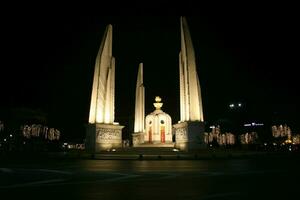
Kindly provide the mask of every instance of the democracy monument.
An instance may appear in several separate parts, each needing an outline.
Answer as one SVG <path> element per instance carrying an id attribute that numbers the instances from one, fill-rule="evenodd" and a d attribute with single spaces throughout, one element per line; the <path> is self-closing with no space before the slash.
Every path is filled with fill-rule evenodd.
<path id="1" fill-rule="evenodd" d="M 206 144 L 204 141 L 204 122 L 202 102 L 201 89 L 196 68 L 196 62 L 194 50 L 187 22 L 185 18 L 181 16 L 180 21 L 181 45 L 181 50 L 179 53 L 179 79 L 180 85 L 179 89 L 180 99 L 180 121 L 174 125 L 170 116 L 162 110 L 163 103 L 161 98 L 157 96 L 154 104 L 155 110 L 151 113 L 145 116 L 145 89 L 143 81 L 143 63 L 139 64 L 136 86 L 135 111 L 134 128 L 132 135 L 132 140 L 133 148 L 146 147 L 172 147 L 180 150 L 187 151 L 205 148 Z M 90 107 L 89 120 L 86 132 L 86 150 L 95 153 L 117 148 L 122 148 L 122 132 L 123 126 L 114 121 L 115 113 L 114 114 L 115 90 L 115 59 L 112 55 L 112 25 L 108 25 L 106 29 L 96 58 L 95 65 Z"/>

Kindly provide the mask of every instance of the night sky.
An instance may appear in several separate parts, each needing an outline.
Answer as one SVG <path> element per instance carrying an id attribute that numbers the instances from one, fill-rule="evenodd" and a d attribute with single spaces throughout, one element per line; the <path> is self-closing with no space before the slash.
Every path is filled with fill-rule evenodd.
<path id="1" fill-rule="evenodd" d="M 201 84 L 205 119 L 209 123 L 213 123 L 220 119 L 225 118 L 229 112 L 228 105 L 235 102 L 242 102 L 249 121 L 253 120 L 289 123 L 293 130 L 300 132 L 299 103 L 299 85 L 297 69 L 299 65 L 299 36 L 297 16 L 294 9 L 285 5 L 241 5 L 237 8 L 229 6 L 216 8 L 211 6 L 209 11 L 204 7 L 198 7 L 193 4 L 189 4 L 184 7 L 169 6 L 116 7 L 110 15 L 99 7 L 99 13 L 85 9 L 67 10 L 53 6 L 43 6 L 39 9 L 18 7 L 2 17 L 2 41 L 1 80 L 1 109 L 23 107 L 42 110 L 48 117 L 48 123 L 61 129 L 66 138 L 82 138 L 84 134 L 84 125 L 88 120 L 90 98 L 95 59 L 107 24 L 113 24 L 113 55 L 116 59 L 116 121 L 125 126 L 124 132 L 127 136 L 133 129 L 135 90 L 137 71 L 140 62 L 144 62 L 144 78 L 146 97 L 146 115 L 154 110 L 152 104 L 156 95 L 161 96 L 164 103 L 163 110 L 171 115 L 173 122 L 179 121 L 179 105 L 178 56 L 180 49 L 180 30 L 179 17 L 185 14 L 189 25 L 196 55 L 197 69 Z"/>

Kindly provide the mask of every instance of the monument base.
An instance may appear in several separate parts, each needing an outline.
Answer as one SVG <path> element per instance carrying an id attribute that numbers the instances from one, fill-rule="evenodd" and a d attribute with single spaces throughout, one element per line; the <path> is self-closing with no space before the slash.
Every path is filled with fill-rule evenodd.
<path id="1" fill-rule="evenodd" d="M 139 132 L 137 133 L 133 133 L 132 135 L 132 139 L 133 147 L 135 147 L 140 144 L 144 142 L 144 134 L 143 132 Z"/>
<path id="2" fill-rule="evenodd" d="M 124 126 L 112 124 L 106 124 L 96 123 L 94 124 L 89 124 L 87 125 L 86 138 L 86 148 L 87 152 L 94 153 L 105 151 L 115 148 L 121 148 L 122 146 L 122 130 Z"/>
<path id="3" fill-rule="evenodd" d="M 135 147 L 148 147 L 146 148 L 150 147 L 152 148 L 165 147 L 174 148 L 174 145 L 176 145 L 172 142 L 168 142 L 170 143 L 144 143 L 136 145 Z"/>
<path id="4" fill-rule="evenodd" d="M 185 121 L 187 122 L 182 122 L 173 125 L 175 136 L 175 148 L 177 148 L 184 151 L 188 151 L 201 149 L 205 149 L 207 146 L 204 140 L 205 125 L 204 122 L 199 122 Z"/>

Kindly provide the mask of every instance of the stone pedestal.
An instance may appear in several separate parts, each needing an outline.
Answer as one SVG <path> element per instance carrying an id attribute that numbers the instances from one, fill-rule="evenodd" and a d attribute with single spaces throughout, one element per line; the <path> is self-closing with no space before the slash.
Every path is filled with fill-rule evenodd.
<path id="1" fill-rule="evenodd" d="M 205 127 L 204 122 L 194 122 L 189 121 L 185 122 L 181 122 L 173 125 L 175 136 L 175 142 L 176 140 L 175 147 L 177 148 L 184 151 L 188 151 L 202 149 L 206 148 L 207 146 L 204 141 L 204 135 Z"/>
<path id="2" fill-rule="evenodd" d="M 144 133 L 142 132 L 138 132 L 140 133 L 133 133 L 132 136 L 132 142 L 134 147 L 135 147 L 143 143 L 144 143 Z"/>
<path id="3" fill-rule="evenodd" d="M 124 126 L 112 124 L 103 124 L 97 123 L 95 124 L 89 124 L 87 125 L 86 144 L 86 148 L 87 152 L 96 153 L 101 151 L 105 151 L 109 150 L 113 148 L 121 148 L 122 146 L 122 130 Z"/>

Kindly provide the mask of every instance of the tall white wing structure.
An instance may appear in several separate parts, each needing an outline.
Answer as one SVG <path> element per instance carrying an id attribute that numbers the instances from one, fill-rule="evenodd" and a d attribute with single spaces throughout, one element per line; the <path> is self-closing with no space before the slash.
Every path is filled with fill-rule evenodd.
<path id="1" fill-rule="evenodd" d="M 102 40 L 100 48 L 98 52 L 95 64 L 94 76 L 92 90 L 91 102 L 90 106 L 89 121 L 90 124 L 96 123 L 113 124 L 114 120 L 114 102 L 115 94 L 114 96 L 115 90 L 115 60 L 112 54 L 112 25 L 108 25 Z"/>
<path id="2" fill-rule="evenodd" d="M 136 88 L 135 108 L 135 112 L 134 131 L 136 133 L 143 133 L 145 129 L 145 123 L 144 125 L 145 115 L 145 94 L 143 80 L 143 63 L 140 63 L 139 66 L 137 79 Z"/>
<path id="3" fill-rule="evenodd" d="M 180 87 L 180 122 L 189 121 L 204 121 L 203 112 L 201 92 L 198 76 L 196 69 L 196 63 L 194 50 L 186 19 L 183 17 L 180 18 L 181 34 L 181 51 L 179 54 L 179 65 Z"/>

